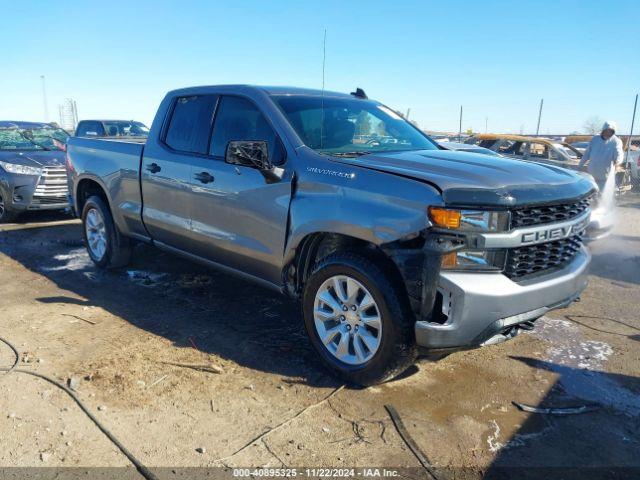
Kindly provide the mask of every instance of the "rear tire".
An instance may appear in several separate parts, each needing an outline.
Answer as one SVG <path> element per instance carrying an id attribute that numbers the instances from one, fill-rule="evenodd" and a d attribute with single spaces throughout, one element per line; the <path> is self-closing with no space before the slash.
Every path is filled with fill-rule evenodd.
<path id="1" fill-rule="evenodd" d="M 90 196 L 85 203 L 82 212 L 83 231 L 84 241 L 91 260 L 100 268 L 105 269 L 119 268 L 125 266 L 129 263 L 131 255 L 131 248 L 129 239 L 121 235 L 114 222 L 110 210 L 102 198 L 95 196 Z"/>
<path id="2" fill-rule="evenodd" d="M 0 224 L 5 223 L 9 223 L 13 221 L 17 216 L 19 213 L 9 209 L 1 193 L 0 194 Z"/>
<path id="3" fill-rule="evenodd" d="M 311 343 L 326 367 L 334 374 L 349 383 L 368 386 L 386 381 L 401 373 L 414 363 L 417 356 L 414 329 L 414 321 L 402 292 L 392 284 L 390 276 L 376 263 L 361 254 L 352 252 L 338 252 L 330 255 L 319 262 L 306 283 L 303 294 L 303 313 L 305 325 Z"/>

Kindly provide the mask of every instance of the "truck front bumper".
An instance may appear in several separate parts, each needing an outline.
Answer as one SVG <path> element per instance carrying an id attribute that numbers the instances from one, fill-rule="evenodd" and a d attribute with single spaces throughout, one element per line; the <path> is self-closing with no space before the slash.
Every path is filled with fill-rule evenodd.
<path id="1" fill-rule="evenodd" d="M 493 273 L 440 272 L 437 291 L 442 295 L 443 311 L 446 311 L 446 321 L 442 323 L 423 321 L 417 321 L 415 325 L 415 335 L 418 346 L 429 349 L 461 349 L 496 343 L 510 338 L 518 332 L 518 325 L 524 324 L 528 329 L 532 324 L 525 324 L 540 317 L 552 309 L 564 307 L 576 300 L 587 285 L 588 269 L 591 258 L 586 248 L 582 247 L 569 264 L 558 271 L 523 282 L 515 282 L 501 274 Z"/>

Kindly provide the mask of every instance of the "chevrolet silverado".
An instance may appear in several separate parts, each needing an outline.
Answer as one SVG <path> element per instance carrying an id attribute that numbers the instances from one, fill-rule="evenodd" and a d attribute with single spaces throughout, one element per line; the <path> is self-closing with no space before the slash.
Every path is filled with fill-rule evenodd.
<path id="1" fill-rule="evenodd" d="M 167 94 L 159 108 L 146 141 L 70 138 L 67 155 L 71 201 L 82 221 L 86 248 L 98 268 L 123 267 L 130 259 L 132 242 L 143 242 L 260 283 L 299 300 L 310 343 L 328 368 L 347 381 L 368 386 L 391 378 L 413 363 L 420 349 L 438 353 L 493 344 L 511 338 L 552 309 L 563 307 L 577 299 L 586 285 L 590 256 L 581 238 L 590 216 L 589 202 L 597 188 L 589 177 L 555 166 L 443 149 L 392 109 L 368 98 L 361 88 L 350 94 L 293 88 L 231 85 L 178 89 Z"/>

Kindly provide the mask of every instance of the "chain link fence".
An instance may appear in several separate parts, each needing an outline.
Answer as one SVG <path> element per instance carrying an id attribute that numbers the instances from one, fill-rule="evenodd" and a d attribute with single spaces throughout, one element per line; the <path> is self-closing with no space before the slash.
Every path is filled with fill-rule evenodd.
<path id="1" fill-rule="evenodd" d="M 621 189 L 628 191 L 640 191 L 640 150 L 630 150 L 629 152 L 625 152 L 625 163 L 623 163 L 624 171 L 620 176 L 618 184 Z"/>

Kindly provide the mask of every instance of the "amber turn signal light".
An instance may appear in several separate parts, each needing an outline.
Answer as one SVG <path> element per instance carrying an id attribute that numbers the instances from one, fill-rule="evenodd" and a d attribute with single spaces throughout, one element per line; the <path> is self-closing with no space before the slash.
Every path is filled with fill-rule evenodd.
<path id="1" fill-rule="evenodd" d="M 461 216 L 461 212 L 457 210 L 453 210 L 437 207 L 429 207 L 429 215 L 434 224 L 441 227 L 452 229 L 456 229 L 460 227 Z"/>
<path id="2" fill-rule="evenodd" d="M 457 265 L 457 252 L 454 252 L 456 251 L 445 254 L 442 258 L 441 267 L 444 268 L 455 268 Z"/>

